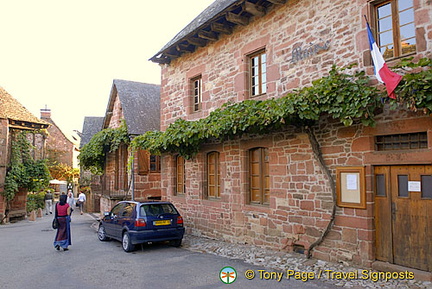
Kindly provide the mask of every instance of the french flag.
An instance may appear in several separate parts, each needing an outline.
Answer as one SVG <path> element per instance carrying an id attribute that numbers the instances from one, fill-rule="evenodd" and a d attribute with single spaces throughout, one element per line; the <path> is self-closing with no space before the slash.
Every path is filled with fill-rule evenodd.
<path id="1" fill-rule="evenodd" d="M 371 53 L 374 65 L 375 73 L 376 78 L 381 82 L 385 84 L 388 96 L 393 99 L 396 99 L 396 96 L 394 92 L 395 89 L 398 85 L 402 78 L 402 76 L 390 70 L 385 62 L 383 57 L 380 52 L 372 33 L 368 22 L 366 22 L 369 41 Z"/>

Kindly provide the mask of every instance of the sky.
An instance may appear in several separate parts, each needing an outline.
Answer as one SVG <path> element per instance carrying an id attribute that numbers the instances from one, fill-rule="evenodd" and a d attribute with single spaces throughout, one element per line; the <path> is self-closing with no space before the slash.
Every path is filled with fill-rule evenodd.
<path id="1" fill-rule="evenodd" d="M 84 116 L 104 116 L 114 78 L 147 83 L 160 84 L 160 65 L 147 60 L 153 56 L 180 31 L 215 0 L 208 0 L 83 0 L 66 1 L 61 0 L 0 0 L 0 85 L 32 113 L 40 118 L 40 108 L 51 108 L 51 117 L 69 139 L 75 130 L 82 131 Z"/>

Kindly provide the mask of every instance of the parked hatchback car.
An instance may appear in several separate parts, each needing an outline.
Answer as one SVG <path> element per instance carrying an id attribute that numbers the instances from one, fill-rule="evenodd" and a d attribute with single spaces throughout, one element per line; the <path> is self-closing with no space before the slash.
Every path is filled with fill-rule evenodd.
<path id="1" fill-rule="evenodd" d="M 116 204 L 110 212 L 105 213 L 104 218 L 100 220 L 98 231 L 98 237 L 100 241 L 105 241 L 111 239 L 121 241 L 124 251 L 129 252 L 134 250 L 135 245 L 144 243 L 165 241 L 169 241 L 172 245 L 177 247 L 181 245 L 185 230 L 182 217 L 172 203 L 168 202 L 145 202 L 123 201 Z"/>

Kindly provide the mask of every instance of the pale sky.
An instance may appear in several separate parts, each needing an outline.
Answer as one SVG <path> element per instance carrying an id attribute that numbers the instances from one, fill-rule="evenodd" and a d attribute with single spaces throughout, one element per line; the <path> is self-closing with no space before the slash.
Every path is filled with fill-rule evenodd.
<path id="1" fill-rule="evenodd" d="M 104 116 L 113 79 L 121 79 L 149 83 L 160 84 L 160 66 L 147 60 L 154 55 L 201 12 L 211 4 L 214 0 L 89 0 L 0 0 L 0 85 L 38 118 L 40 115 L 40 108 L 51 108 L 52 118 L 67 136 L 73 135 L 73 129 L 81 132 L 84 116 Z"/>

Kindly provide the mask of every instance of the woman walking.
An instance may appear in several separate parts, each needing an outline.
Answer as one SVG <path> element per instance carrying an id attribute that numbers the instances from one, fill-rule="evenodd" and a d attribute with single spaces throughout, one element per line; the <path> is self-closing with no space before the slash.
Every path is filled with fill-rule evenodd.
<path id="1" fill-rule="evenodd" d="M 65 251 L 67 251 L 69 245 L 71 245 L 70 219 L 71 208 L 67 202 L 67 195 L 61 195 L 59 203 L 56 204 L 55 209 L 55 217 L 58 222 L 58 226 L 56 235 L 54 243 L 55 250 L 60 250 L 60 246 Z"/>

